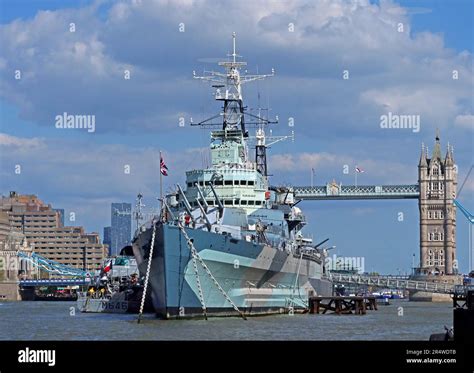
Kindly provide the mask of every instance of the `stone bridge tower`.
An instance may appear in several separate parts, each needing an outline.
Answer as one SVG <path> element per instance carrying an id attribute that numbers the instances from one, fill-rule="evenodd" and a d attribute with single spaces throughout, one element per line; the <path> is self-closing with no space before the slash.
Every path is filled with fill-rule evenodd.
<path id="1" fill-rule="evenodd" d="M 418 167 L 418 180 L 420 193 L 419 200 L 420 224 L 420 274 L 441 274 L 450 275 L 457 273 L 456 248 L 456 208 L 453 203 L 456 196 L 457 186 L 457 168 L 454 164 L 453 153 L 453 148 L 448 145 L 446 156 L 442 159 L 440 141 L 438 131 L 437 133 L 434 148 L 431 158 L 428 158 L 428 149 L 423 146 Z"/>

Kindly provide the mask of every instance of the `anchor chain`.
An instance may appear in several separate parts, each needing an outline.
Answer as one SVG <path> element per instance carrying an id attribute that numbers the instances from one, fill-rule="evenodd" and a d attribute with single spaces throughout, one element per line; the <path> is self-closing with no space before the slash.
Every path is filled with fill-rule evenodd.
<path id="1" fill-rule="evenodd" d="M 195 255 L 192 255 L 192 258 L 193 264 L 196 280 L 198 291 L 203 313 L 205 319 L 207 320 L 207 312 L 200 281 L 199 276 L 196 259 Z"/>
<path id="2" fill-rule="evenodd" d="M 153 229 L 152 233 L 151 246 L 149 254 L 145 279 L 144 287 L 140 306 L 139 314 L 137 322 L 140 323 L 141 317 L 143 313 L 145 301 L 147 290 L 148 285 L 152 259 L 154 247 L 156 232 L 156 223 L 157 222 L 153 221 Z"/>
<path id="3" fill-rule="evenodd" d="M 194 260 L 198 260 L 201 265 L 213 282 L 217 288 L 228 302 L 229 302 L 235 311 L 238 312 L 243 319 L 246 320 L 245 316 L 230 298 L 215 278 L 195 248 L 191 240 L 187 234 L 183 226 L 178 221 L 178 227 L 183 234 L 187 242 L 188 246 L 191 251 Z"/>

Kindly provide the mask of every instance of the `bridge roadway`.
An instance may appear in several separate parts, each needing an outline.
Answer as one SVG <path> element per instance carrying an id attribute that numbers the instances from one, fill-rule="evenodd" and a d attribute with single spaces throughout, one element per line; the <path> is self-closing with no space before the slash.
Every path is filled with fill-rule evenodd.
<path id="1" fill-rule="evenodd" d="M 323 186 L 296 186 L 292 187 L 295 199 L 308 200 L 339 200 L 362 199 L 418 199 L 420 194 L 418 184 L 400 185 L 350 185 L 344 185 L 333 182 Z"/>
<path id="2" fill-rule="evenodd" d="M 407 276 L 377 276 L 342 274 L 337 274 L 329 273 L 328 278 L 332 280 L 334 283 L 363 285 L 387 289 L 402 290 L 415 290 L 424 291 L 432 293 L 450 294 L 454 293 L 455 285 L 442 282 L 435 282 L 412 280 Z"/>
<path id="3" fill-rule="evenodd" d="M 83 285 L 87 285 L 91 282 L 90 278 L 72 279 L 59 278 L 57 279 L 49 279 L 27 280 L 19 280 L 19 287 L 27 287 L 48 286 L 66 286 Z"/>

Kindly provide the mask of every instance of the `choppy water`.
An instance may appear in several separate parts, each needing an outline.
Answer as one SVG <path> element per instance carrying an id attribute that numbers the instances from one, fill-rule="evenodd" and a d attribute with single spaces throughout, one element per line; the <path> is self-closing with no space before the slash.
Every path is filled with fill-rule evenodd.
<path id="1" fill-rule="evenodd" d="M 394 301 L 388 306 L 379 306 L 379 311 L 369 311 L 364 316 L 348 315 L 280 315 L 249 318 L 246 322 L 239 318 L 211 318 L 207 320 L 158 320 L 152 314 L 145 315 L 140 324 L 136 322 L 137 316 L 128 314 L 87 314 L 76 311 L 74 316 L 70 316 L 70 308 L 75 306 L 75 302 L 10 302 L 0 303 L 0 340 L 221 340 L 403 340 L 427 340 L 430 334 L 443 332 L 443 325 L 452 326 L 452 307 L 450 303 L 435 303 L 400 301 Z M 399 316 L 399 307 L 403 307 L 403 316 Z"/>

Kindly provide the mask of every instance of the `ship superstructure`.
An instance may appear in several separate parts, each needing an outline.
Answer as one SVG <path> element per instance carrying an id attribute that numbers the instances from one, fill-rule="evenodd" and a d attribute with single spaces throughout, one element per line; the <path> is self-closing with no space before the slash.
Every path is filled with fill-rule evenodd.
<path id="1" fill-rule="evenodd" d="M 324 278 L 324 252 L 313 245 L 312 240 L 303 236 L 302 229 L 306 223 L 303 213 L 296 205 L 291 188 L 269 188 L 266 151 L 269 145 L 293 136 L 267 137 L 264 128 L 272 122 L 268 119 L 248 112 L 243 101 L 242 84 L 275 75 L 273 71 L 266 75 L 241 75 L 241 68 L 247 64 L 237 60 L 235 34 L 233 34 L 233 51 L 228 61 L 218 63 L 226 70 L 222 73 L 212 71 L 203 76 L 194 74 L 194 78 L 211 82 L 215 92 L 215 99 L 222 104 L 222 112 L 195 125 L 212 127 L 210 148 L 211 162 L 210 167 L 187 171 L 184 189 L 178 184 L 175 191 L 162 200 L 163 208 L 160 217 L 141 227 L 135 238 L 133 246 L 142 275 L 149 275 L 156 312 L 163 317 L 186 317 L 204 314 L 259 314 L 304 307 L 308 295 L 331 294 L 331 283 Z M 255 142 L 255 159 L 251 160 L 249 154 L 249 141 Z M 256 127 L 256 135 L 252 138 L 247 131 L 250 126 Z M 153 250 L 152 261 L 148 264 L 151 250 Z"/>

